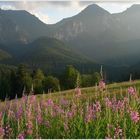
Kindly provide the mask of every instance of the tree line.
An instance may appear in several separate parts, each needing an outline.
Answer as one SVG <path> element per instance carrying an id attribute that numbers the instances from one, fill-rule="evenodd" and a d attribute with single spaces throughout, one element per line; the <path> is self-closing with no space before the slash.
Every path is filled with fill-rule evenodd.
<path id="1" fill-rule="evenodd" d="M 88 87 L 93 86 L 97 83 L 98 83 L 101 78 L 99 73 L 98 72 L 94 72 L 89 74 L 81 74 L 74 66 L 70 65 L 66 66 L 65 69 L 62 74 L 56 77 L 57 76 L 49 75 L 45 74 L 41 69 L 33 70 L 30 69 L 26 66 L 22 64 L 15 68 L 12 69 L 8 68 L 4 68 L 2 65 L 0 68 L 0 99 L 3 99 L 8 98 L 12 99 L 16 97 L 20 97 L 24 94 L 40 94 L 45 93 L 52 92 L 69 89 L 72 89 L 78 86 L 83 87 Z"/>

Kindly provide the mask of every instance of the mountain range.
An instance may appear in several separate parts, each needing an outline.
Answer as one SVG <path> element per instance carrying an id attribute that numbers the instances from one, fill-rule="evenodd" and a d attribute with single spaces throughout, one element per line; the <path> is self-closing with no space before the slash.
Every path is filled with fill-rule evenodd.
<path id="1" fill-rule="evenodd" d="M 56 28 L 53 34 L 54 37 L 61 40 L 66 42 L 72 46 L 76 51 L 79 51 L 87 56 L 91 59 L 96 61 L 100 63 L 104 63 L 120 65 L 130 65 L 134 62 L 136 62 L 135 56 L 136 58 L 139 54 L 140 49 L 139 45 L 140 41 L 140 31 L 139 33 L 140 28 L 139 23 L 140 25 L 140 19 L 138 18 L 140 13 L 140 6 L 138 5 L 134 5 L 125 11 L 121 13 L 115 14 L 110 14 L 109 12 L 94 4 L 89 6 L 76 16 L 66 19 L 63 20 L 52 27 L 52 28 Z"/>
<path id="2" fill-rule="evenodd" d="M 21 63 L 25 63 L 29 65 L 34 68 L 40 67 L 46 70 L 53 70 L 60 69 L 68 64 L 79 65 L 86 67 L 87 65 L 98 66 L 101 64 L 108 65 L 115 67 L 127 67 L 136 66 L 140 64 L 140 54 L 139 56 L 140 48 L 140 9 L 140 5 L 134 5 L 129 8 L 121 13 L 111 14 L 107 11 L 95 4 L 90 5 L 78 14 L 72 17 L 64 19 L 58 23 L 49 25 L 42 22 L 36 17 L 27 12 L 22 10 L 18 11 L 10 10 L 0 10 L 0 62 L 3 63 L 15 65 Z"/>

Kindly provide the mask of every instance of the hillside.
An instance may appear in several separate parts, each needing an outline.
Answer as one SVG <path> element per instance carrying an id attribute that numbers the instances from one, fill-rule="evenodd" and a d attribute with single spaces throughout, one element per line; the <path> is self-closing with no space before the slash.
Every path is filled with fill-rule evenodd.
<path id="1" fill-rule="evenodd" d="M 0 60 L 2 60 L 6 59 L 11 58 L 11 55 L 1 49 L 0 50 Z"/>
<path id="2" fill-rule="evenodd" d="M 39 37 L 43 36 L 47 36 L 48 33 L 49 35 L 49 30 L 48 25 L 47 25 L 42 22 L 36 17 L 33 15 L 32 15 L 26 11 L 22 10 L 1 10 L 0 8 L 0 43 L 4 44 L 8 44 L 11 45 L 11 43 L 14 44 L 26 44 L 30 42 Z"/>
<path id="3" fill-rule="evenodd" d="M 8 47 L 8 49 L 13 56 L 13 58 L 1 62 L 9 64 L 14 64 L 16 65 L 22 63 L 26 64 L 33 69 L 40 68 L 48 72 L 56 72 L 54 71 L 61 72 L 64 68 L 65 66 L 69 64 L 78 65 L 83 65 L 90 62 L 91 63 L 94 65 L 96 63 L 89 60 L 78 52 L 74 52 L 69 46 L 62 42 L 56 39 L 44 37 L 42 37 L 26 45 L 20 46 L 20 49 L 18 48 L 13 47 L 13 48 L 11 51 Z M 18 52 L 17 54 L 15 53 Z"/>
<path id="4" fill-rule="evenodd" d="M 140 84 L 140 80 L 136 80 L 131 82 L 128 81 L 117 83 L 108 84 L 107 87 L 108 93 L 105 94 L 110 94 L 112 96 L 116 94 L 119 96 L 121 93 L 123 97 L 124 95 L 125 97 L 126 91 L 126 89 L 131 86 L 136 86 L 134 87 L 139 88 Z M 50 97 L 55 100 L 56 99 L 61 99 L 62 97 L 72 100 L 70 99 L 74 96 L 75 92 L 75 89 L 71 89 L 71 90 L 60 91 L 55 93 L 50 93 L 41 95 L 37 95 L 36 94 L 37 98 L 41 99 L 43 95 L 44 98 L 50 98 Z M 85 96 L 86 97 L 94 96 L 96 91 L 97 91 L 97 88 L 99 88 L 95 86 L 93 87 L 81 88 L 81 92 L 83 97 Z"/>
<path id="5" fill-rule="evenodd" d="M 7 52 L 6 46 L 0 43 L 0 61 L 3 60 L 9 59 L 12 58 L 11 52 L 10 54 L 8 50 Z"/>

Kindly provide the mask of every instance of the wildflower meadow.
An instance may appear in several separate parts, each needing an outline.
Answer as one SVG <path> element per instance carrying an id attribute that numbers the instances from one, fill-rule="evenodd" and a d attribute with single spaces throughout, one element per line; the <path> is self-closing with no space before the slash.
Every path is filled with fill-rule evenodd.
<path id="1" fill-rule="evenodd" d="M 85 138 L 120 139 L 130 139 L 134 138 L 140 139 L 140 96 L 139 85 L 131 83 L 117 85 L 119 84 L 107 86 L 104 81 L 100 81 L 99 85 L 94 87 L 83 89 L 77 88 L 66 93 L 51 93 L 47 95 L 32 95 L 28 96 L 24 95 L 21 99 L 15 99 L 10 101 L 6 100 L 0 103 L 0 138 L 14 138 L 23 139 L 30 138 L 28 139 L 43 138 L 71 138 L 80 139 Z"/>

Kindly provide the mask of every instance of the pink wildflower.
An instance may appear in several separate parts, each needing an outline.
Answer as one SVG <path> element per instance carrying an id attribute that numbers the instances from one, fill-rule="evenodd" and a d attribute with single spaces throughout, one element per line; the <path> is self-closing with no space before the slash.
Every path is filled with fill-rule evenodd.
<path id="1" fill-rule="evenodd" d="M 135 111 L 131 111 L 130 114 L 131 120 L 136 123 L 139 121 L 139 113 Z"/>
<path id="2" fill-rule="evenodd" d="M 12 132 L 12 129 L 9 124 L 6 124 L 4 128 L 4 134 L 5 132 L 4 137 L 5 138 L 9 138 Z"/>
<path id="3" fill-rule="evenodd" d="M 124 97 L 124 104 L 126 105 L 128 102 L 128 98 L 126 97 Z"/>
<path id="4" fill-rule="evenodd" d="M 121 130 L 120 126 L 119 126 L 115 128 L 114 131 L 115 135 L 114 133 L 114 138 L 118 138 L 122 137 L 122 128 Z"/>
<path id="5" fill-rule="evenodd" d="M 99 101 L 97 101 L 95 105 L 94 103 L 94 109 L 96 112 L 100 112 L 101 110 L 101 106 Z"/>
<path id="6" fill-rule="evenodd" d="M 92 120 L 92 115 L 90 114 L 86 114 L 85 121 L 86 122 L 88 123 L 89 122 Z"/>
<path id="7" fill-rule="evenodd" d="M 87 107 L 87 111 L 85 115 L 85 122 L 90 122 L 95 116 L 94 112 L 94 108 L 93 107 L 88 105 Z"/>
<path id="8" fill-rule="evenodd" d="M 38 114 L 37 116 L 37 120 L 38 124 L 41 124 L 42 123 L 42 119 L 41 114 Z"/>
<path id="9" fill-rule="evenodd" d="M 4 130 L 1 126 L 0 128 L 0 138 L 3 138 L 4 134 Z"/>
<path id="10" fill-rule="evenodd" d="M 108 107 L 108 108 L 112 106 L 112 103 L 108 97 L 107 97 L 104 99 L 106 107 Z"/>
<path id="11" fill-rule="evenodd" d="M 32 135 L 33 131 L 33 129 L 32 131 L 33 126 L 31 121 L 30 121 L 26 124 L 27 134 Z"/>
<path id="12" fill-rule="evenodd" d="M 24 132 L 23 132 L 19 133 L 20 134 L 16 137 L 19 139 L 24 139 Z"/>
<path id="13" fill-rule="evenodd" d="M 67 105 L 68 103 L 68 101 L 63 98 L 60 99 L 60 104 L 63 105 Z"/>
<path id="14" fill-rule="evenodd" d="M 74 116 L 77 110 L 77 107 L 75 103 L 73 102 L 71 107 L 71 111 L 73 114 Z"/>
<path id="15" fill-rule="evenodd" d="M 37 121 L 40 125 L 42 122 L 42 117 L 41 112 L 42 114 L 40 104 L 38 102 L 37 115 Z"/>
<path id="16" fill-rule="evenodd" d="M 23 95 L 21 99 L 24 104 L 27 100 L 28 98 L 28 96 L 27 95 Z"/>
<path id="17" fill-rule="evenodd" d="M 64 110 L 60 107 L 62 106 L 56 105 L 53 106 L 54 111 L 56 114 L 60 114 L 64 113 Z"/>
<path id="18" fill-rule="evenodd" d="M 32 114 L 31 107 L 32 107 L 31 104 L 30 104 L 27 109 L 26 112 L 26 116 L 28 120 L 31 120 L 33 116 Z"/>
<path id="19" fill-rule="evenodd" d="M 68 125 L 65 121 L 64 124 L 64 130 L 68 130 Z"/>
<path id="20" fill-rule="evenodd" d="M 75 93 L 78 98 L 81 94 L 81 89 L 78 87 L 75 88 Z"/>
<path id="21" fill-rule="evenodd" d="M 10 120 L 11 119 L 15 119 L 16 118 L 16 114 L 11 110 L 9 110 L 8 113 L 8 119 Z"/>
<path id="22" fill-rule="evenodd" d="M 16 114 L 16 118 L 18 119 L 22 116 L 23 110 L 22 106 L 20 106 L 17 111 Z"/>
<path id="23" fill-rule="evenodd" d="M 128 93 L 131 95 L 135 95 L 136 92 L 134 88 L 132 86 L 128 88 Z"/>
<path id="24" fill-rule="evenodd" d="M 47 102 L 47 106 L 53 106 L 54 104 L 52 99 L 48 99 Z"/>
<path id="25" fill-rule="evenodd" d="M 105 82 L 103 81 L 105 80 L 101 80 L 99 83 L 99 89 L 100 89 L 104 90 L 106 86 Z"/>
<path id="26" fill-rule="evenodd" d="M 30 97 L 29 95 L 29 100 L 31 104 L 36 102 L 36 96 L 35 95 L 31 95 Z"/>
<path id="27" fill-rule="evenodd" d="M 117 103 L 116 109 L 117 108 L 118 109 L 122 109 L 123 111 L 124 107 L 124 101 L 119 100 Z"/>
<path id="28" fill-rule="evenodd" d="M 71 111 L 68 111 L 67 113 L 67 117 L 70 118 L 72 118 L 73 114 Z"/>

